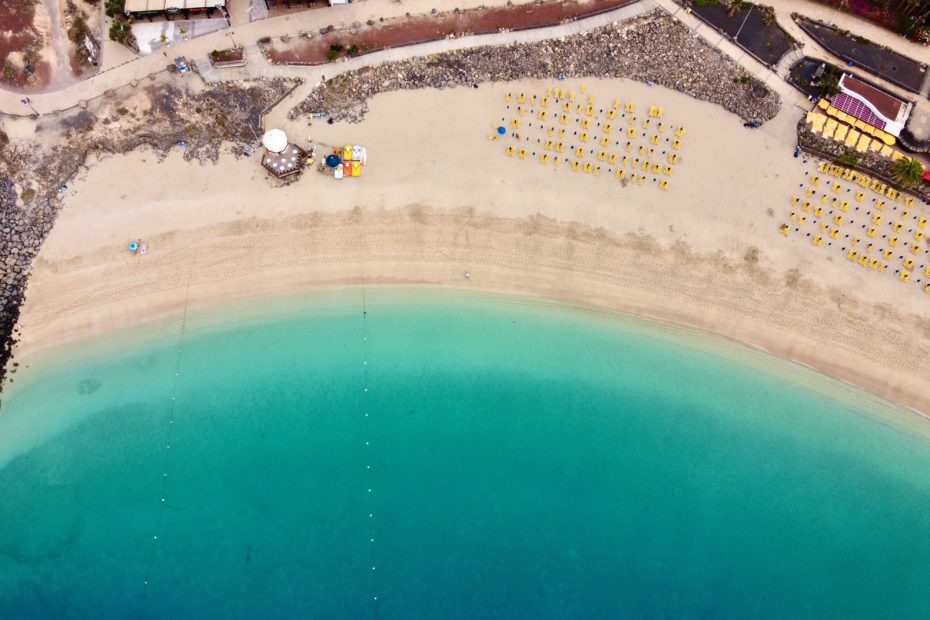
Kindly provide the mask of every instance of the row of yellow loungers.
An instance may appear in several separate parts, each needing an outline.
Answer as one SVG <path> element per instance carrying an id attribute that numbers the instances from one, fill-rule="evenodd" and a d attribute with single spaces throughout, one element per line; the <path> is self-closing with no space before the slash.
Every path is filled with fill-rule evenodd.
<path id="1" fill-rule="evenodd" d="M 883 198 L 889 198 L 898 202 L 903 202 L 906 207 L 912 208 L 914 204 L 914 198 L 903 194 L 880 180 L 858 171 L 827 162 L 821 161 L 818 166 L 818 171 L 844 180 L 851 181 L 876 193 Z M 819 184 L 819 177 L 815 176 L 811 178 L 813 185 Z"/>
<path id="2" fill-rule="evenodd" d="M 825 137 L 842 142 L 859 152 L 865 152 L 869 150 L 879 153 L 882 157 L 891 157 L 894 161 L 905 156 L 887 143 L 884 137 L 874 137 L 876 131 L 891 139 L 891 144 L 895 144 L 893 136 L 860 121 L 858 125 L 853 126 L 840 122 L 835 118 L 831 118 L 817 112 L 808 112 L 807 119 L 813 132 L 821 134 Z M 858 128 L 864 126 L 864 130 Z"/>
<path id="3" fill-rule="evenodd" d="M 609 150 L 614 123 L 621 124 L 616 112 L 625 117 L 628 112 L 630 128 L 617 127 L 620 136 L 633 140 L 640 137 L 640 130 L 631 127 L 639 123 L 633 114 L 636 104 L 616 99 L 606 111 L 606 120 L 593 128 L 591 122 L 600 116 L 594 107 L 595 96 L 589 95 L 586 103 L 576 102 L 577 94 L 560 88 L 549 87 L 545 96 L 519 94 L 516 98 L 518 117 L 510 121 L 510 130 L 520 129 L 522 117 L 534 115 L 534 109 L 528 106 L 540 105 L 541 109 L 535 115 L 541 121 L 536 128 L 532 122 L 524 130 L 535 130 L 543 134 L 537 141 L 541 146 L 538 159 L 540 164 L 567 165 L 573 170 L 598 176 L 602 171 L 601 161 L 606 173 L 635 184 L 644 184 L 647 174 L 656 175 L 653 179 L 661 189 L 668 189 L 670 182 L 668 178 L 673 172 L 673 165 L 680 162 L 679 153 L 685 131 L 683 127 L 675 128 L 657 120 L 654 135 L 643 131 L 643 137 L 648 136 L 648 144 L 635 146 L 632 141 L 626 141 L 626 153 Z M 655 151 L 660 144 L 661 136 L 667 126 L 675 134 L 670 145 L 671 151 L 667 154 L 668 164 L 654 161 L 658 156 Z M 506 146 L 505 154 L 523 159 L 538 154 L 519 144 Z M 649 105 L 648 116 L 642 123 L 643 130 L 652 129 L 652 119 L 663 119 L 664 107 Z M 566 129 L 571 113 L 577 114 L 575 120 L 583 131 L 567 136 Z M 552 121 L 558 120 L 559 125 L 546 125 L 550 109 L 554 114 Z M 604 132 L 598 148 L 598 135 L 589 135 L 588 130 Z M 575 138 L 584 146 L 565 143 Z M 505 102 L 514 101 L 513 95 L 506 93 Z M 517 136 L 518 143 L 532 140 Z M 589 154 L 598 161 L 585 162 Z M 643 159 L 633 157 L 636 150 Z M 628 172 L 620 167 L 628 167 L 633 172 Z M 569 158 L 561 153 L 574 156 Z"/>
<path id="4" fill-rule="evenodd" d="M 842 238 L 849 239 L 849 247 L 843 246 L 847 260 L 878 272 L 886 271 L 897 250 L 901 266 L 893 272 L 901 282 L 910 282 L 915 269 L 915 261 L 930 254 L 921 244 L 925 239 L 928 222 L 927 216 L 912 216 L 910 208 L 914 205 L 914 199 L 888 187 L 880 181 L 847 168 L 826 162 L 820 162 L 818 172 L 855 183 L 877 193 L 881 198 L 873 199 L 875 212 L 869 211 L 863 216 L 869 219 L 856 229 L 854 216 L 849 215 L 850 203 L 841 199 L 842 184 L 815 174 L 809 180 L 811 187 L 807 191 L 807 198 L 813 198 L 817 188 L 822 190 L 823 196 L 817 205 L 796 196 L 792 198 L 791 205 L 798 209 L 790 214 L 790 223 L 781 226 L 782 235 L 788 236 L 792 229 L 792 223 L 797 224 L 796 231 L 809 220 L 816 230 L 806 233 L 815 247 L 823 247 L 824 241 L 830 246 L 836 241 L 840 241 L 844 224 L 853 228 L 854 233 L 847 234 Z M 917 282 L 923 284 L 923 291 L 930 294 L 930 262 L 916 266 L 919 274 Z M 885 198 L 903 203 L 904 210 L 899 213 L 896 204 L 887 212 Z M 854 200 L 860 203 L 864 202 L 865 192 L 857 191 Z M 884 223 L 891 228 L 891 233 L 881 234 L 879 227 Z M 912 217 L 916 226 L 904 231 L 905 223 Z M 861 229 L 865 229 L 865 240 L 856 235 Z M 913 240 L 904 238 L 909 232 Z M 824 209 L 829 207 L 830 211 L 824 214 Z"/>

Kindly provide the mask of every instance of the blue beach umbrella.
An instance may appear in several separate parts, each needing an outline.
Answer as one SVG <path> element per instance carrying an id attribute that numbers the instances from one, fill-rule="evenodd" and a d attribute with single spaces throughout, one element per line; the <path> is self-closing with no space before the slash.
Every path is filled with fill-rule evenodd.
<path id="1" fill-rule="evenodd" d="M 137 251 L 139 246 L 137 242 L 129 242 L 128 247 L 131 252 L 135 252 Z"/>
<path id="2" fill-rule="evenodd" d="M 498 126 L 497 129 L 497 133 L 500 135 L 504 135 L 506 132 L 506 130 L 504 126 Z"/>
<path id="3" fill-rule="evenodd" d="M 334 154 L 331 154 L 326 156 L 325 162 L 327 166 L 331 168 L 335 168 L 340 165 L 341 161 L 340 157 Z"/>

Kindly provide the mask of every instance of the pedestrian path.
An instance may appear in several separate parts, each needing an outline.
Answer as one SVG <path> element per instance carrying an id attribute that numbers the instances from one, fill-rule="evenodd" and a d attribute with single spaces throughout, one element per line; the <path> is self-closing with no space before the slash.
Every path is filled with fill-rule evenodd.
<path id="1" fill-rule="evenodd" d="M 807 111 L 805 107 L 792 103 L 783 106 L 777 115 L 768 122 L 762 125 L 761 130 L 764 133 L 784 143 L 794 146 L 797 142 L 797 128 L 798 124 L 805 115 Z"/>

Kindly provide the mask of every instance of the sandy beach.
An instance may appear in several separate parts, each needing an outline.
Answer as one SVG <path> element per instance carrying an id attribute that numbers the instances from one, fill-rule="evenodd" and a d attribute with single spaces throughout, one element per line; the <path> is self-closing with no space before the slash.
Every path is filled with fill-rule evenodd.
<path id="1" fill-rule="evenodd" d="M 161 163 L 153 153 L 140 151 L 93 162 L 69 187 L 61 213 L 33 268 L 22 313 L 16 360 L 23 365 L 45 350 L 183 312 L 184 306 L 206 308 L 232 300 L 346 285 L 424 285 L 518 294 L 584 304 L 697 328 L 771 351 L 923 412 L 930 412 L 926 378 L 930 373 L 930 297 L 919 287 L 848 263 L 841 254 L 812 246 L 806 239 L 779 234 L 806 174 L 816 174 L 817 162 L 792 158 L 790 145 L 761 131 L 744 129 L 740 119 L 718 107 L 668 90 L 623 80 L 585 81 L 586 90 L 604 104 L 623 97 L 642 109 L 662 104 L 667 122 L 688 128 L 668 191 L 651 184 L 625 186 L 609 175 L 592 176 L 505 155 L 503 142 L 488 140 L 492 127 L 506 117 L 505 92 L 545 93 L 548 83 L 534 81 L 438 91 L 397 92 L 374 98 L 365 122 L 355 125 L 296 122 L 285 128 L 293 141 L 305 144 L 309 136 L 319 144 L 364 144 L 370 159 L 362 178 L 338 181 L 308 169 L 298 182 L 280 188 L 259 165 L 258 154 L 246 159 L 224 154 L 216 165 L 189 164 L 177 152 Z M 138 238 L 149 246 L 146 256 L 130 255 L 125 243 Z M 560 82 L 561 87 L 580 90 L 580 82 Z"/>

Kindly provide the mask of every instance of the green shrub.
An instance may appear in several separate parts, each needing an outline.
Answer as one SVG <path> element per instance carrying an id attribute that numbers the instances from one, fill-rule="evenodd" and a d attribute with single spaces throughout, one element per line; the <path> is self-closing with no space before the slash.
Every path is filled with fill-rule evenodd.
<path id="1" fill-rule="evenodd" d="M 123 14 L 124 8 L 124 0 L 106 0 L 105 5 L 105 14 L 109 17 L 114 17 Z"/>
<path id="2" fill-rule="evenodd" d="M 129 22 L 117 21 L 112 24 L 109 30 L 109 38 L 114 41 L 121 43 L 125 43 L 125 42 L 131 33 L 131 28 Z"/>
<path id="3" fill-rule="evenodd" d="M 83 42 L 89 31 L 87 24 L 82 15 L 78 15 L 75 19 L 68 31 L 68 39 L 77 44 Z"/>

